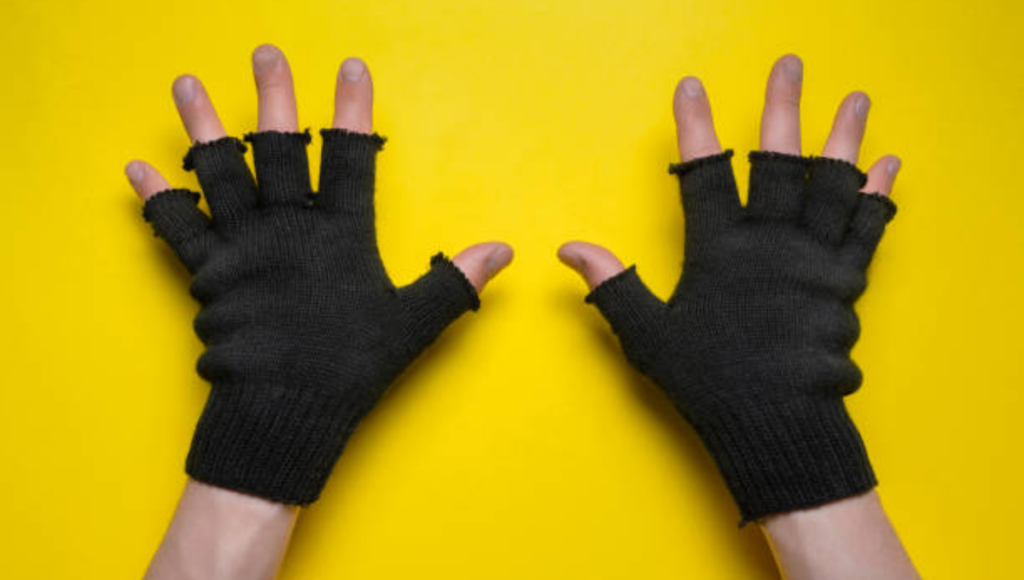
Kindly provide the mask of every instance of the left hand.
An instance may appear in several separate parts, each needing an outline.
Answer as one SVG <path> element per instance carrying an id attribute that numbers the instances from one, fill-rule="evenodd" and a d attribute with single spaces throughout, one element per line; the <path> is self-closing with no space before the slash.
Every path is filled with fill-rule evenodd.
<path id="1" fill-rule="evenodd" d="M 865 177 L 855 166 L 869 105 L 866 94 L 852 93 L 841 105 L 822 157 L 800 157 L 799 118 L 800 62 L 790 55 L 777 62 L 770 79 L 762 124 L 762 150 L 751 153 L 750 195 L 747 206 L 741 207 L 728 151 L 723 153 L 714 132 L 706 93 L 697 78 L 684 78 L 676 90 L 675 109 L 682 162 L 671 169 L 679 178 L 686 222 L 684 271 L 667 303 L 649 291 L 633 267 L 626 269 L 608 250 L 578 241 L 563 245 L 558 256 L 585 277 L 592 290 L 586 298 L 606 316 L 630 363 L 664 389 L 714 457 L 746 521 L 860 494 L 876 485 L 860 436 L 847 414 L 841 398 L 859 388 L 862 373 L 848 356 L 860 330 L 852 305 L 866 286 L 865 271 L 895 207 L 887 197 L 898 165 L 894 157 L 882 158 Z"/>
<path id="2" fill-rule="evenodd" d="M 432 258 L 430 270 L 411 284 L 396 288 L 386 271 L 377 247 L 374 206 L 376 157 L 385 140 L 372 132 L 372 82 L 364 62 L 349 58 L 340 68 L 333 128 L 322 130 L 324 143 L 318 194 L 312 193 L 306 150 L 310 135 L 298 132 L 295 98 L 288 63 L 277 48 L 265 45 L 254 52 L 253 65 L 259 97 L 258 131 L 245 136 L 254 151 L 255 180 L 247 165 L 241 140 L 227 136 L 203 87 L 195 77 L 182 76 L 173 84 L 175 101 L 193 145 L 186 156 L 186 168 L 195 169 L 212 213 L 209 217 L 194 205 L 199 194 L 172 188 L 151 166 L 135 160 L 125 170 L 144 203 L 144 215 L 194 275 L 190 290 L 202 306 L 193 326 L 207 348 L 197 364 L 199 373 L 212 384 L 210 397 L 197 427 L 186 465 L 187 474 L 199 481 L 288 504 L 306 505 L 317 499 L 349 436 L 394 380 L 458 315 L 479 306 L 478 290 L 512 259 L 511 247 L 497 242 L 478 244 L 460 253 L 453 261 L 439 253 Z"/>

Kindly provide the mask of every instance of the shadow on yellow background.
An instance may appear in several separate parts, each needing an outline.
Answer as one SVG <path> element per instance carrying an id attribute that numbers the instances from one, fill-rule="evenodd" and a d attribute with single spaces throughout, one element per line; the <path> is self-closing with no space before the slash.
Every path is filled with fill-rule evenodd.
<path id="1" fill-rule="evenodd" d="M 383 257 L 396 283 L 408 282 L 426 268 L 429 255 L 488 239 L 505 239 L 517 249 L 516 262 L 484 292 L 482 311 L 462 319 L 405 376 L 353 438 L 321 502 L 303 514 L 283 578 L 650 578 L 776 578 L 771 558 L 755 527 L 736 530 L 738 516 L 708 456 L 664 398 L 627 365 L 598 313 L 582 303 L 583 285 L 553 257 L 559 243 L 576 237 L 608 244 L 664 297 L 680 273 L 682 215 L 667 165 L 676 159 L 670 101 L 678 77 L 696 73 L 709 89 L 722 143 L 737 150 L 736 174 L 746 181 L 745 151 L 755 147 L 765 79 L 775 57 L 793 51 L 805 59 L 804 151 L 819 152 L 838 102 L 849 90 L 864 89 L 874 100 L 862 164 L 892 152 L 905 161 L 894 197 L 901 207 L 873 266 L 869 291 L 858 305 L 864 329 L 855 357 L 866 373 L 865 387 L 848 401 L 880 476 L 882 498 L 921 572 L 928 578 L 1008 578 L 1019 566 L 1021 453 L 1024 203 L 1019 172 L 1024 84 L 1019 27 L 1024 17 L 1018 2 L 819 2 L 391 1 L 172 2 L 7 2 L 0 10 L 6 82 L 0 98 L 6 132 L 0 166 L 5 183 L 0 228 L 4 333 L 0 337 L 0 494 L 8 500 L 0 533 L 0 576 L 15 579 L 139 577 L 159 540 L 184 482 L 183 459 L 208 387 L 193 373 L 201 345 L 192 333 L 186 274 L 147 228 L 121 169 L 130 158 L 147 158 L 179 186 L 198 187 L 179 167 L 188 143 L 169 98 L 172 78 L 187 71 L 203 78 L 230 133 L 254 129 L 256 109 L 248 53 L 262 41 L 280 45 L 293 64 L 302 126 L 323 127 L 330 119 L 336 68 L 346 55 L 363 56 L 375 74 L 377 130 L 391 138 L 379 164 L 378 225 Z"/>

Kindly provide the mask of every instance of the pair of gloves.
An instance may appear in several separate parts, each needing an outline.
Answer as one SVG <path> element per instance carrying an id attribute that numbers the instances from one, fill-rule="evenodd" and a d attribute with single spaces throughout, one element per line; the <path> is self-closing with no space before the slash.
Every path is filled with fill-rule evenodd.
<path id="1" fill-rule="evenodd" d="M 148 200 L 142 213 L 192 273 L 191 293 L 202 305 L 193 326 L 207 348 L 197 364 L 199 374 L 213 385 L 186 462 L 187 473 L 196 480 L 289 504 L 306 505 L 316 500 L 353 430 L 401 371 L 463 312 L 480 307 L 475 288 L 444 254 L 434 255 L 429 271 L 408 286 L 396 287 L 388 277 L 378 252 L 374 223 L 375 158 L 385 141 L 380 136 L 324 129 L 319 193 L 312 193 L 306 149 L 310 134 L 266 131 L 245 135 L 254 155 L 255 179 L 245 161 L 246 144 L 232 136 L 192 146 L 185 158 L 185 169 L 195 170 L 210 207 L 210 217 L 196 206 L 200 194 L 182 189 L 164 190 Z M 599 285 L 586 297 L 608 320 L 630 363 L 664 389 L 707 446 L 739 506 L 743 523 L 869 491 L 877 483 L 860 437 L 843 404 L 843 397 L 860 387 L 861 374 L 848 355 L 860 332 L 853 305 L 866 286 L 865 269 L 896 207 L 884 196 L 859 194 L 866 177 L 854 166 L 841 160 L 752 152 L 749 204 L 741 206 L 728 152 L 671 166 L 680 183 L 686 221 L 685 269 L 667 303 L 649 291 L 632 266 Z"/>

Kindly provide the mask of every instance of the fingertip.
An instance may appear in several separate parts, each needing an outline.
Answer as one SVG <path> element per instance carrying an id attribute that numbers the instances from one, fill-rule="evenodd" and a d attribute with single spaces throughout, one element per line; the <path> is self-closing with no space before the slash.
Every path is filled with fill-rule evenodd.
<path id="1" fill-rule="evenodd" d="M 345 59 L 339 68 L 338 73 L 333 127 L 366 134 L 372 133 L 372 123 L 373 85 L 371 76 L 366 62 L 356 56 Z"/>
<path id="2" fill-rule="evenodd" d="M 765 103 L 761 118 L 760 139 L 760 148 L 765 151 L 771 151 L 800 156 L 802 150 L 800 113 L 803 69 L 802 61 L 796 55 L 788 54 L 779 58 L 775 63 L 769 75 L 765 96 Z"/>
<path id="3" fill-rule="evenodd" d="M 803 63 L 801 58 L 795 54 L 788 53 L 778 59 L 775 66 L 784 74 L 786 79 L 794 83 L 798 83 L 802 82 L 803 76 Z"/>
<path id="4" fill-rule="evenodd" d="M 183 74 L 175 78 L 172 84 L 172 95 L 179 108 L 187 105 L 195 101 L 199 89 L 201 85 L 200 81 L 194 76 L 190 74 Z"/>
<path id="5" fill-rule="evenodd" d="M 868 94 L 862 91 L 855 91 L 850 93 L 847 97 L 849 103 L 855 116 L 861 121 L 866 120 L 872 103 Z"/>
<path id="6" fill-rule="evenodd" d="M 125 174 L 136 193 L 142 196 L 141 192 L 139 190 L 139 186 L 143 182 L 145 174 L 143 163 L 138 160 L 132 160 L 125 166 L 124 170 Z"/>
<path id="7" fill-rule="evenodd" d="M 573 241 L 562 244 L 557 251 L 557 257 L 562 263 L 582 274 L 585 263 L 582 257 L 582 251 L 587 242 Z"/>
<path id="8" fill-rule="evenodd" d="M 488 282 L 502 270 L 510 264 L 514 255 L 513 249 L 509 245 L 502 242 L 484 242 L 468 247 L 457 254 L 452 261 L 467 278 L 477 291 L 481 292 Z"/>
<path id="9" fill-rule="evenodd" d="M 490 277 L 492 277 L 511 263 L 514 257 L 514 249 L 509 245 L 502 242 L 493 242 L 493 247 L 489 254 L 485 260 L 485 267 Z"/>
<path id="10" fill-rule="evenodd" d="M 124 167 L 124 172 L 136 194 L 145 202 L 159 192 L 171 188 L 164 177 L 147 163 L 140 160 L 132 160 Z"/>
<path id="11" fill-rule="evenodd" d="M 586 242 L 578 241 L 569 241 L 558 248 L 557 255 L 560 261 L 580 274 L 584 279 L 591 290 L 599 285 L 607 279 L 622 271 L 624 267 L 620 260 L 610 251 L 600 246 Z"/>
<path id="12" fill-rule="evenodd" d="M 343 62 L 339 69 L 339 73 L 343 81 L 348 82 L 357 82 L 361 81 L 366 77 L 368 70 L 365 61 L 358 57 L 348 57 Z"/>
<path id="13" fill-rule="evenodd" d="M 575 268 L 575 264 L 571 261 L 572 255 L 570 245 L 576 242 L 565 242 L 557 250 L 556 254 L 558 258 L 564 265 Z"/>
<path id="14" fill-rule="evenodd" d="M 298 115 L 292 75 L 284 54 L 279 48 L 271 44 L 262 44 L 253 51 L 252 60 L 253 74 L 256 82 L 258 111 L 257 131 L 265 131 L 298 132 Z"/>
<path id="15" fill-rule="evenodd" d="M 883 157 L 886 163 L 886 171 L 891 178 L 895 179 L 902 167 L 902 162 L 900 158 L 894 155 L 890 155 Z"/>
<path id="16" fill-rule="evenodd" d="M 711 155 L 721 152 L 721 146 L 716 135 L 712 119 L 710 104 L 703 85 L 697 77 L 687 76 L 680 80 L 676 88 L 673 105 L 680 160 L 684 162 L 697 158 Z"/>
<path id="17" fill-rule="evenodd" d="M 886 178 L 885 186 L 878 192 L 887 197 L 892 195 L 895 181 L 902 167 L 902 161 L 897 157 L 893 155 L 883 157 L 880 161 L 883 165 Z"/>
<path id="18" fill-rule="evenodd" d="M 269 70 L 275 67 L 281 60 L 283 53 L 279 48 L 272 44 L 262 44 L 255 48 L 252 54 L 252 65 L 255 73 L 260 73 Z"/>
<path id="19" fill-rule="evenodd" d="M 172 95 L 182 122 L 191 141 L 196 142 L 205 142 L 215 140 L 226 135 L 224 128 L 218 117 L 211 101 L 199 79 L 190 74 L 184 74 L 177 77 L 172 84 Z"/>
<path id="20" fill-rule="evenodd" d="M 877 160 L 868 171 L 867 176 L 867 180 L 861 192 L 878 194 L 884 196 L 890 196 L 892 192 L 894 183 L 902 165 L 900 158 L 894 155 L 886 155 Z"/>
<path id="21" fill-rule="evenodd" d="M 182 73 L 184 74 L 177 75 L 172 82 L 172 89 L 176 89 L 185 84 L 194 82 L 198 82 L 198 79 L 193 75 L 189 73 Z"/>
<path id="22" fill-rule="evenodd" d="M 870 97 L 864 91 L 853 91 L 846 96 L 841 103 L 836 113 L 830 133 L 822 153 L 824 157 L 844 160 L 855 165 L 858 161 L 862 142 L 866 129 L 868 113 L 871 107 Z"/>
<path id="23" fill-rule="evenodd" d="M 677 84 L 674 95 L 674 99 L 677 109 L 689 100 L 697 99 L 707 95 L 701 80 L 695 76 L 684 76 Z"/>

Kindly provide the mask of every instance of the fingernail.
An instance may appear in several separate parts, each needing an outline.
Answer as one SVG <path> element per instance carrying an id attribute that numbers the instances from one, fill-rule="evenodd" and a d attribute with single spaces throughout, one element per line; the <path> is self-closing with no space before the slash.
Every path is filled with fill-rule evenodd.
<path id="1" fill-rule="evenodd" d="M 887 172 L 890 177 L 895 177 L 901 168 L 901 161 L 898 159 L 893 159 L 888 163 L 887 168 Z"/>
<path id="2" fill-rule="evenodd" d="M 703 87 L 700 81 L 694 77 L 688 77 L 682 80 L 682 85 L 683 91 L 685 95 L 691 98 L 696 98 L 701 96 L 705 93 Z"/>
<path id="3" fill-rule="evenodd" d="M 176 103 L 180 106 L 186 105 L 192 102 L 196 96 L 196 80 L 190 77 L 181 77 L 178 81 L 174 83 L 173 90 L 173 96 Z"/>
<path id="4" fill-rule="evenodd" d="M 802 82 L 803 68 L 802 61 L 798 58 L 796 56 L 785 59 L 783 70 L 789 80 L 795 83 Z"/>
<path id="5" fill-rule="evenodd" d="M 568 255 L 567 256 L 568 261 L 576 270 L 580 271 L 584 269 L 586 265 L 582 255 L 573 253 Z"/>
<path id="6" fill-rule="evenodd" d="M 144 177 L 144 171 L 142 165 L 136 161 L 132 161 L 125 167 L 125 172 L 129 180 L 134 184 L 140 183 Z"/>
<path id="7" fill-rule="evenodd" d="M 253 54 L 253 67 L 256 72 L 264 72 L 273 68 L 277 65 L 281 57 L 281 51 L 274 46 L 270 45 L 262 45 L 255 50 Z"/>
<path id="8" fill-rule="evenodd" d="M 508 263 L 506 246 L 497 246 L 492 249 L 486 258 L 484 264 L 489 276 L 500 270 Z"/>
<path id="9" fill-rule="evenodd" d="M 859 119 L 866 119 L 869 110 L 871 105 L 870 100 L 866 95 L 861 95 L 857 97 L 855 104 L 855 113 Z"/>
<path id="10" fill-rule="evenodd" d="M 365 73 L 366 69 L 365 65 L 361 59 L 357 58 L 348 58 L 343 63 L 341 67 L 341 71 L 343 79 L 348 82 L 356 82 L 362 79 Z"/>

